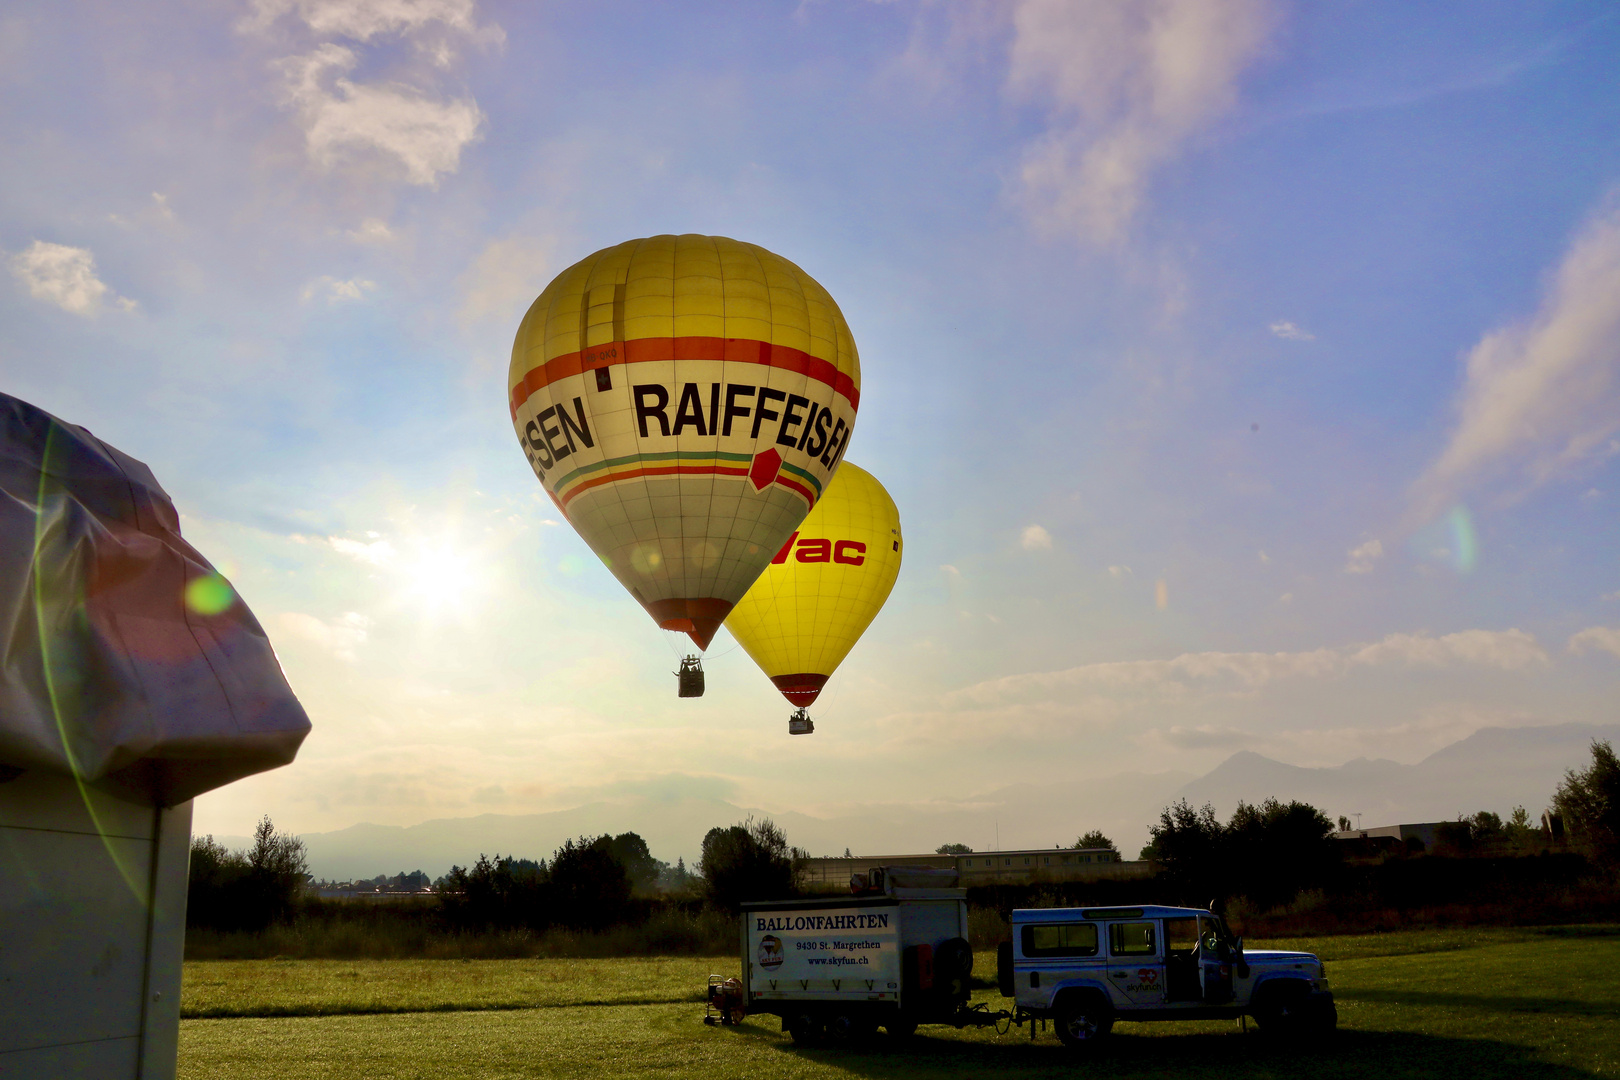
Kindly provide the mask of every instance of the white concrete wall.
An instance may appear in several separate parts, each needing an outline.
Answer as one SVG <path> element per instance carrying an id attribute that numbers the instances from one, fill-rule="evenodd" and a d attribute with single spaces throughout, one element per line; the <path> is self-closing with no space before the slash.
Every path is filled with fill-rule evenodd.
<path id="1" fill-rule="evenodd" d="M 0 785 L 0 1075 L 9 1080 L 125 1080 L 168 1080 L 175 1076 L 191 814 L 191 802 L 166 810 L 130 803 L 80 787 L 70 779 L 29 772 Z"/>

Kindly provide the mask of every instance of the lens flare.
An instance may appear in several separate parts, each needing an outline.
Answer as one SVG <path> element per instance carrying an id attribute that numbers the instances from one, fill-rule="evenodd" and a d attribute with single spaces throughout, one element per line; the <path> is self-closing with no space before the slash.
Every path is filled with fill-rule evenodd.
<path id="1" fill-rule="evenodd" d="M 1469 573 L 1473 568 L 1477 558 L 1477 538 L 1471 518 L 1465 507 L 1458 505 L 1451 510 L 1448 517 L 1453 565 L 1459 573 Z"/>
<path id="2" fill-rule="evenodd" d="M 216 573 L 196 578 L 187 583 L 184 592 L 185 605 L 192 611 L 203 616 L 212 616 L 222 614 L 236 602 L 236 593 L 228 581 L 222 576 Z"/>

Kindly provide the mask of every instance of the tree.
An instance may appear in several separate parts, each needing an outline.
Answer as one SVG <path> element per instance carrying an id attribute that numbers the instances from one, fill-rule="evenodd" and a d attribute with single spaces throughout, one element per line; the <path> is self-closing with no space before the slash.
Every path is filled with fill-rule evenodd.
<path id="1" fill-rule="evenodd" d="M 521 927 L 541 929 L 549 923 L 549 906 L 546 891 L 549 876 L 544 862 L 495 855 L 493 859 L 481 853 L 473 868 L 454 867 L 434 885 L 440 896 L 440 912 L 446 922 L 456 930 L 510 929 Z"/>
<path id="2" fill-rule="evenodd" d="M 968 854 L 973 853 L 973 849 L 969 846 L 961 843 L 948 843 L 940 845 L 936 850 L 937 854 L 955 855 Z"/>
<path id="3" fill-rule="evenodd" d="M 1334 823 L 1316 807 L 1298 800 L 1284 803 L 1270 797 L 1255 807 L 1240 801 L 1224 831 L 1222 844 L 1226 891 L 1247 896 L 1263 909 L 1289 902 L 1300 890 L 1323 882 L 1343 851 L 1332 837 Z"/>
<path id="4" fill-rule="evenodd" d="M 1562 817 L 1566 831 L 1573 841 L 1586 849 L 1596 861 L 1612 866 L 1620 864 L 1620 762 L 1609 742 L 1594 740 L 1591 745 L 1592 763 L 1582 771 L 1568 770 L 1553 798 L 1553 810 Z"/>
<path id="5" fill-rule="evenodd" d="M 784 832 L 769 819 L 756 821 L 751 817 L 741 824 L 711 829 L 703 840 L 699 871 L 704 879 L 709 900 L 718 908 L 736 912 L 744 900 L 780 899 L 794 896 L 798 873 L 807 854 L 800 849 L 789 847 Z"/>
<path id="6" fill-rule="evenodd" d="M 1175 804 L 1162 810 L 1159 822 L 1150 826 L 1150 842 L 1142 851 L 1141 858 L 1159 863 L 1177 886 L 1206 892 L 1219 876 L 1220 849 L 1223 830 L 1211 805 L 1207 804 L 1195 811 L 1184 798 Z"/>
<path id="7" fill-rule="evenodd" d="M 1118 850 L 1117 845 L 1099 830 L 1092 830 L 1077 838 L 1071 848 L 1078 849 L 1106 849 L 1117 854 Z"/>
<path id="8" fill-rule="evenodd" d="M 669 868 L 653 857 L 644 839 L 634 832 L 627 832 L 611 838 L 608 844 L 609 851 L 625 870 L 634 892 L 649 893 L 656 890 L 662 873 Z"/>
<path id="9" fill-rule="evenodd" d="M 568 839 L 556 851 L 550 865 L 550 896 L 554 918 L 566 925 L 584 929 L 600 929 L 620 921 L 624 916 L 632 891 L 631 877 L 625 866 L 615 855 L 615 839 L 605 834 L 593 839 L 581 836 L 577 842 Z M 643 853 L 646 849 L 639 837 L 634 837 Z"/>
<path id="10" fill-rule="evenodd" d="M 1352 830 L 1352 823 L 1350 817 L 1341 814 L 1337 819 L 1338 830 L 1342 832 L 1348 832 Z"/>

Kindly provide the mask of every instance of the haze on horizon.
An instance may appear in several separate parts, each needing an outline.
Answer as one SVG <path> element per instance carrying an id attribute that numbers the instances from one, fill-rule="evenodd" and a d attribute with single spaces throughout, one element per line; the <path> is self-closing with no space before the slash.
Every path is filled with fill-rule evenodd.
<path id="1" fill-rule="evenodd" d="M 315 726 L 296 764 L 200 798 L 194 830 L 241 836 L 263 812 L 292 833 L 554 809 L 669 792 L 818 817 L 882 803 L 917 808 L 1017 785 L 1208 771 L 1239 748 L 1305 767 L 1373 756 L 1410 764 L 1482 728 L 1616 723 L 1620 655 L 1620 23 L 1607 4 L 1484 4 L 1455 9 L 1329 8 L 1267 0 L 892 2 L 496 4 L 462 0 L 205 0 L 141 9 L 22 1 L 0 18 L 0 369 L 4 388 L 148 462 L 182 511 L 185 536 L 228 574 L 265 626 Z M 811 738 L 786 736 L 787 704 L 722 631 L 709 655 L 707 697 L 679 702 L 671 675 L 681 643 L 657 630 L 558 516 L 527 468 L 503 408 L 507 357 L 521 313 L 555 273 L 606 244 L 665 231 L 725 234 L 764 245 L 801 265 L 839 300 L 862 354 L 863 405 L 848 456 L 886 484 L 905 522 L 908 557 L 890 602 L 822 696 Z M 1477 809 L 1502 811 L 1483 775 Z"/>

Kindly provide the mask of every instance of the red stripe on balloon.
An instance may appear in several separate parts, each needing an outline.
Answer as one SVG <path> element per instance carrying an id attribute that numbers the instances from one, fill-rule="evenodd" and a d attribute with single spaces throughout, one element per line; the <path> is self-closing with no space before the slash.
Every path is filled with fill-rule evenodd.
<path id="1" fill-rule="evenodd" d="M 680 360 L 707 360 L 757 364 L 796 372 L 826 384 L 849 400 L 852 410 L 858 411 L 860 394 L 851 377 L 839 371 L 834 364 L 794 348 L 748 339 L 691 336 L 675 338 L 643 338 L 591 347 L 583 351 L 561 355 L 528 371 L 512 389 L 509 407 L 514 420 L 518 407 L 536 391 L 554 382 L 591 370 L 620 364 Z"/>

